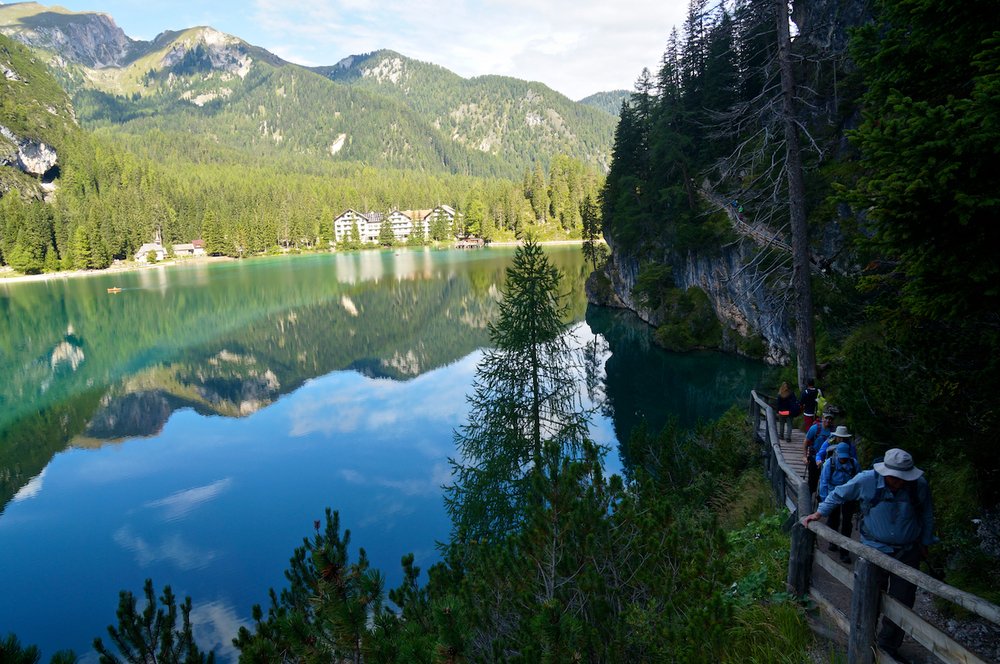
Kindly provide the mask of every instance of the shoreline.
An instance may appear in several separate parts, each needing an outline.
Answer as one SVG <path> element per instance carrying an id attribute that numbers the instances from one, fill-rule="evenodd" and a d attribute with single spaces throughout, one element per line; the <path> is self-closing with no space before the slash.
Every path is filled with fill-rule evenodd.
<path id="1" fill-rule="evenodd" d="M 100 270 L 74 270 L 25 275 L 16 273 L 9 267 L 0 268 L 0 285 L 40 282 L 115 274 L 165 268 L 175 266 L 233 261 L 240 260 L 229 256 L 203 256 L 188 258 L 167 260 L 153 264 L 147 264 L 132 262 L 119 262 Z M 563 245 L 582 244 L 584 240 L 551 240 L 539 242 L 540 245 Z M 489 246 L 505 247 L 518 246 L 522 242 L 514 240 L 491 242 Z M 312 255 L 324 252 L 306 252 L 298 255 Z M 266 253 L 259 256 L 253 256 L 248 258 L 269 257 Z M 399 247 L 394 249 L 405 249 L 408 247 Z M 389 250 L 384 247 L 376 250 Z M 328 253 L 337 253 L 335 250 Z"/>

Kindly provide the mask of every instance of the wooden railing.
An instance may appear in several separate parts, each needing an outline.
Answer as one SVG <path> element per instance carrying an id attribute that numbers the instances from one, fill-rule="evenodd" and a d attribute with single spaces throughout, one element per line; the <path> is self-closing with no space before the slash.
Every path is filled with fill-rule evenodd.
<path id="1" fill-rule="evenodd" d="M 883 592 L 887 573 L 892 573 L 943 599 L 953 603 L 996 625 L 1000 625 L 1000 607 L 981 598 L 946 584 L 877 550 L 850 539 L 819 522 L 812 522 L 806 527 L 801 524 L 802 517 L 813 512 L 813 500 L 806 481 L 797 475 L 784 460 L 777 434 L 775 413 L 764 398 L 751 392 L 750 415 L 756 439 L 764 445 L 766 470 L 777 502 L 794 514 L 787 582 L 789 591 L 799 596 L 809 596 L 848 637 L 848 664 L 870 664 L 878 653 L 879 662 L 894 662 L 892 658 L 876 646 L 875 633 L 878 616 L 884 615 L 901 627 L 903 631 L 944 662 L 966 664 L 983 663 L 983 660 L 898 601 Z M 814 562 L 851 591 L 850 612 L 846 614 L 811 584 L 811 575 Z M 814 545 L 817 537 L 850 552 L 856 557 L 852 573 Z"/>

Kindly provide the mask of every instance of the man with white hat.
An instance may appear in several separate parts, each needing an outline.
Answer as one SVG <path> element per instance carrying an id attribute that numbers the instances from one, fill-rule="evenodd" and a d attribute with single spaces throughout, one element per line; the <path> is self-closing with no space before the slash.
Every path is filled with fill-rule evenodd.
<path id="1" fill-rule="evenodd" d="M 861 472 L 849 481 L 833 489 L 814 513 L 803 518 L 803 525 L 829 515 L 835 507 L 853 500 L 859 500 L 862 517 L 860 528 L 861 542 L 916 568 L 926 555 L 928 546 L 935 542 L 933 508 L 929 485 L 921 469 L 915 467 L 911 454 L 901 449 L 894 448 L 887 451 L 883 460 L 873 465 L 874 470 Z M 903 637 L 903 631 L 895 624 L 883 617 L 877 641 L 880 647 L 895 658 Z M 911 608 L 915 598 L 915 585 L 890 573 L 887 594 Z"/>
<path id="2" fill-rule="evenodd" d="M 848 443 L 850 447 L 850 453 L 852 458 L 857 460 L 857 449 L 853 441 L 853 437 L 846 426 L 840 425 L 825 439 L 819 447 L 815 459 L 817 466 L 823 465 L 829 452 L 830 455 L 840 443 Z"/>

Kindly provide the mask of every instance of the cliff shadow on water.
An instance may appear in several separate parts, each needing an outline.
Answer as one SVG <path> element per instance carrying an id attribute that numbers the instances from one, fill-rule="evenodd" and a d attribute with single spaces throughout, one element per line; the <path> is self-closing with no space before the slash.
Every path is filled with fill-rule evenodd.
<path id="1" fill-rule="evenodd" d="M 586 320 L 594 334 L 604 336 L 609 346 L 610 354 L 605 366 L 605 385 L 606 397 L 602 406 L 603 413 L 612 420 L 616 436 L 622 447 L 623 463 L 628 463 L 628 441 L 635 428 L 641 424 L 644 412 L 647 431 L 657 432 L 674 417 L 679 427 L 692 429 L 699 423 L 716 419 L 735 404 L 744 404 L 750 391 L 759 386 L 769 368 L 764 363 L 728 353 L 705 351 L 678 353 L 664 350 L 653 343 L 653 329 L 631 311 L 590 305 L 587 310 Z"/>

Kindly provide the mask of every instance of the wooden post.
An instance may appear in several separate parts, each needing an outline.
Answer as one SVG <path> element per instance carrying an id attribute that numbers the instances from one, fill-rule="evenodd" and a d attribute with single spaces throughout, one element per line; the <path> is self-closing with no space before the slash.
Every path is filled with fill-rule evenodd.
<path id="1" fill-rule="evenodd" d="M 815 536 L 799 522 L 796 522 L 791 531 L 791 544 L 788 573 L 786 584 L 789 592 L 800 597 L 808 594 L 812 562 L 813 545 Z"/>
<path id="2" fill-rule="evenodd" d="M 871 664 L 874 660 L 876 625 L 879 613 L 880 596 L 885 577 L 883 572 L 878 566 L 862 557 L 857 557 L 854 568 L 854 584 L 851 607 L 851 629 L 848 646 L 848 664 Z"/>
<path id="3" fill-rule="evenodd" d="M 813 512 L 813 501 L 812 494 L 806 481 L 799 481 L 797 488 L 797 499 L 796 504 L 798 512 L 798 518 L 801 519 Z"/>

